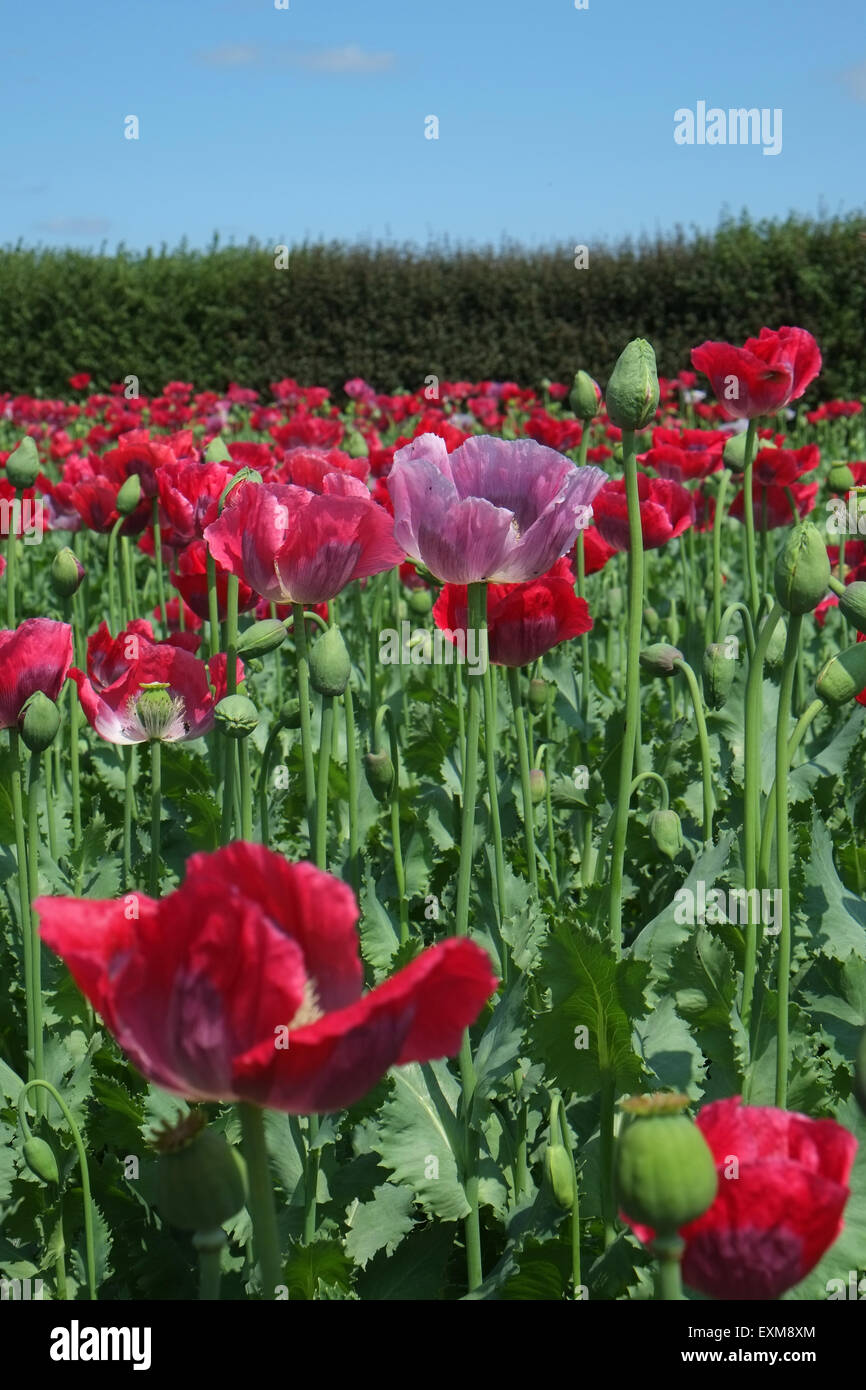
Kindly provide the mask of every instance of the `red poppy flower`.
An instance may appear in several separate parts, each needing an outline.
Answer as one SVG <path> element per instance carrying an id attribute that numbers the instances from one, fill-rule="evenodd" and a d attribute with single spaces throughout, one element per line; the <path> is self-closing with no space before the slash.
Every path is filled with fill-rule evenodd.
<path id="1" fill-rule="evenodd" d="M 726 418 L 749 418 L 774 413 L 800 397 L 821 370 L 821 355 L 814 337 L 804 329 L 784 326 L 775 331 L 764 327 L 757 338 L 749 338 L 742 348 L 723 342 L 707 341 L 691 351 L 691 363 L 709 378 L 720 407 Z"/>
<path id="2" fill-rule="evenodd" d="M 613 555 L 618 552 L 603 539 L 595 525 L 591 525 L 582 532 L 583 537 L 585 576 L 601 571 Z M 573 553 L 573 567 L 576 571 L 578 567 L 577 555 L 578 541 L 575 545 Z"/>
<path id="3" fill-rule="evenodd" d="M 0 729 L 15 727 L 27 700 L 39 690 L 53 701 L 57 700 L 73 659 L 71 628 L 68 624 L 42 618 L 30 618 L 21 623 L 17 629 L 0 631 Z"/>
<path id="4" fill-rule="evenodd" d="M 788 487 L 803 475 L 817 467 L 820 460 L 820 451 L 816 445 L 806 445 L 799 449 L 789 450 L 778 448 L 770 448 L 760 449 L 756 456 L 754 466 L 754 482 L 761 487 Z"/>
<path id="5" fill-rule="evenodd" d="M 160 504 L 160 517 L 163 543 L 179 549 L 193 540 L 200 539 L 206 526 L 217 518 L 219 498 L 242 464 L 234 464 L 181 461 L 175 460 L 164 464 L 156 474 Z"/>
<path id="6" fill-rule="evenodd" d="M 68 379 L 68 383 L 71 388 L 75 390 L 84 390 L 90 384 L 91 378 L 90 374 L 82 372 L 73 375 Z"/>
<path id="7" fill-rule="evenodd" d="M 282 464 L 273 471 L 273 481 L 295 485 L 322 494 L 325 475 L 343 471 L 365 484 L 370 472 L 369 460 L 365 458 L 356 459 L 339 449 L 320 449 L 312 447 L 296 447 L 287 450 Z"/>
<path id="8" fill-rule="evenodd" d="M 170 573 L 171 582 L 182 596 L 185 603 L 199 619 L 209 619 L 209 602 L 207 576 L 207 547 L 204 540 L 197 540 L 188 545 L 178 556 L 177 569 Z M 224 621 L 227 615 L 227 594 L 229 571 L 220 564 L 216 562 L 216 585 L 218 610 L 220 621 Z M 247 584 L 240 580 L 238 588 L 238 612 L 246 612 L 257 604 L 257 595 Z"/>
<path id="9" fill-rule="evenodd" d="M 593 625 L 586 602 L 574 594 L 574 578 L 568 558 L 560 558 L 549 572 L 536 580 L 514 584 L 489 584 L 488 589 L 488 652 L 490 660 L 496 664 L 514 667 L 526 665 L 540 657 L 560 643 L 590 630 Z M 463 585 L 445 584 L 433 608 L 435 623 L 455 646 L 458 633 L 466 633 L 468 618 L 467 588 Z"/>
<path id="10" fill-rule="evenodd" d="M 767 531 L 792 524 L 794 515 L 788 498 L 789 491 L 793 497 L 799 518 L 808 514 L 814 507 L 819 487 L 817 483 L 809 484 L 793 483 L 787 488 L 774 486 L 756 489 L 753 495 L 753 510 L 756 530 L 763 531 L 765 514 Z M 740 521 L 744 521 L 744 494 L 741 490 L 734 499 L 729 510 L 730 515 Z"/>
<path id="11" fill-rule="evenodd" d="M 138 894 L 136 915 L 130 920 L 125 900 L 37 899 L 42 939 L 66 962 L 76 982 L 142 1074 L 167 1090 L 201 1100 L 244 1100 L 290 1113 L 330 1112 L 355 1103 L 394 1065 L 452 1056 L 496 984 L 486 952 L 465 938 L 454 938 L 427 949 L 393 977 L 365 995 L 356 927 L 359 911 L 349 886 L 307 863 L 291 863 L 261 846 L 238 842 L 210 854 L 191 856 L 183 885 L 159 902 Z"/>
<path id="12" fill-rule="evenodd" d="M 691 494 L 677 483 L 664 479 L 651 479 L 640 471 L 637 476 L 644 549 L 658 548 L 679 535 L 694 522 L 694 509 Z M 630 543 L 625 479 L 608 480 L 593 500 L 594 522 L 603 540 L 618 551 L 628 551 Z"/>
<path id="13" fill-rule="evenodd" d="M 832 1119 L 815 1120 L 794 1112 L 743 1105 L 740 1096 L 709 1103 L 700 1110 L 695 1120 L 715 1158 L 719 1179 L 718 1195 L 706 1214 L 679 1231 L 686 1244 L 682 1267 L 684 1280 L 691 1288 L 717 1299 L 773 1300 L 803 1279 L 835 1241 L 843 1228 L 843 1212 L 849 1193 L 848 1182 L 857 1146 L 854 1136 Z M 654 1233 L 646 1227 L 632 1226 L 641 1241 L 651 1241 Z"/>
<path id="14" fill-rule="evenodd" d="M 394 540 L 392 518 L 372 498 L 363 483 L 343 472 L 324 476 L 322 496 L 294 486 L 277 484 L 242 485 L 232 493 L 219 519 L 206 529 L 205 537 L 217 562 L 240 578 L 262 597 L 276 602 L 320 603 L 335 597 L 350 581 L 394 567 L 405 556 Z"/>
<path id="15" fill-rule="evenodd" d="M 704 478 L 721 467 L 722 452 L 729 435 L 722 431 L 696 430 L 681 430 L 659 427 L 652 430 L 653 447 L 640 457 L 641 464 L 651 467 L 663 478 L 681 482 Z"/>

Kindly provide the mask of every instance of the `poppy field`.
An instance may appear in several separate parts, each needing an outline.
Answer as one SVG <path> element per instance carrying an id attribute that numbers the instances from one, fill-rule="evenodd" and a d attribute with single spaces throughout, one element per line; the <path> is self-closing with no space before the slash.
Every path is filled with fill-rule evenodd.
<path id="1" fill-rule="evenodd" d="M 0 1295 L 57 1301 L 216 1300 L 820 1301 L 866 1297 L 866 439 L 862 403 L 822 395 L 820 342 L 801 327 L 757 328 L 745 344 L 697 343 L 677 378 L 659 378 L 652 345 L 636 338 L 612 361 L 564 382 L 438 381 L 390 396 L 355 378 L 340 393 L 283 378 L 265 392 L 170 382 L 156 398 L 76 373 L 63 401 L 0 393 L 0 1261 Z"/>

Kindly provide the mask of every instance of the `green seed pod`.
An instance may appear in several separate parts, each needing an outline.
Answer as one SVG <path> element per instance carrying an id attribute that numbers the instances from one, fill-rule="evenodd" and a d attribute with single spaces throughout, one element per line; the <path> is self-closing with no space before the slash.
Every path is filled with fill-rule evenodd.
<path id="1" fill-rule="evenodd" d="M 736 663 L 732 657 L 726 655 L 724 645 L 714 642 L 706 648 L 703 660 L 704 687 L 708 704 L 712 707 L 718 709 L 723 707 L 730 692 L 736 671 Z"/>
<path id="2" fill-rule="evenodd" d="M 861 693 L 866 687 L 866 643 L 857 643 L 832 657 L 823 666 L 816 679 L 816 693 L 825 704 L 835 707 L 843 705 Z"/>
<path id="3" fill-rule="evenodd" d="M 23 1156 L 28 1168 L 44 1183 L 57 1183 L 59 1179 L 59 1172 L 56 1158 L 54 1153 L 47 1141 L 39 1137 L 31 1135 L 23 1144 Z"/>
<path id="4" fill-rule="evenodd" d="M 855 1057 L 853 1091 L 860 1109 L 866 1116 L 866 1029 L 864 1029 L 859 1040 Z"/>
<path id="5" fill-rule="evenodd" d="M 275 618 L 269 618 L 254 623 L 239 636 L 236 653 L 241 656 L 264 655 L 279 648 L 286 639 L 287 633 L 283 622 Z"/>
<path id="6" fill-rule="evenodd" d="M 254 732 L 258 724 L 258 713 L 252 701 L 244 695 L 236 694 L 225 697 L 216 704 L 214 713 L 218 725 L 227 736 L 237 739 L 245 738 Z"/>
<path id="7" fill-rule="evenodd" d="M 564 1144 L 555 1142 L 548 1145 L 544 1157 L 545 1172 L 558 1206 L 564 1210 L 573 1210 L 576 1194 L 576 1182 L 573 1162 Z"/>
<path id="8" fill-rule="evenodd" d="M 660 623 L 659 615 L 656 609 L 650 606 L 646 606 L 643 611 L 643 616 L 644 622 L 650 634 L 654 636 L 657 634 Z"/>
<path id="9" fill-rule="evenodd" d="M 618 359 L 607 385 L 605 400 L 609 418 L 614 425 L 622 429 L 635 430 L 641 429 L 653 419 L 659 403 L 659 386 L 654 349 L 644 339 L 634 339 L 625 348 Z"/>
<path id="10" fill-rule="evenodd" d="M 50 573 L 51 583 L 56 594 L 62 598 L 70 598 L 76 593 L 85 576 L 84 568 L 73 551 L 67 546 L 58 551 L 52 562 Z"/>
<path id="11" fill-rule="evenodd" d="M 787 539 L 776 561 L 774 580 L 775 593 L 779 602 L 788 612 L 801 615 L 814 610 L 826 594 L 831 575 L 831 570 L 825 542 L 817 528 L 811 522 L 805 521 L 794 527 Z"/>
<path id="12" fill-rule="evenodd" d="M 530 770 L 529 782 L 530 780 L 530 797 L 533 804 L 538 804 L 544 799 L 547 789 L 547 780 L 543 769 L 534 768 Z"/>
<path id="13" fill-rule="evenodd" d="M 232 463 L 231 455 L 226 444 L 220 435 L 216 435 L 209 443 L 204 453 L 204 460 L 209 463 Z"/>
<path id="14" fill-rule="evenodd" d="M 584 370 L 579 370 L 575 375 L 569 398 L 569 404 L 575 416 L 583 422 L 589 422 L 599 414 L 601 398 L 601 392 L 596 382 Z"/>
<path id="15" fill-rule="evenodd" d="M 836 462 L 831 465 L 828 475 L 828 486 L 831 491 L 838 494 L 845 494 L 856 486 L 856 481 L 848 464 L 843 462 Z"/>
<path id="16" fill-rule="evenodd" d="M 676 812 L 670 809 L 654 809 L 649 818 L 649 831 L 657 849 L 672 861 L 676 858 L 683 846 L 683 838 L 680 818 Z"/>
<path id="17" fill-rule="evenodd" d="M 177 702 L 169 693 L 169 684 L 162 682 L 148 682 L 142 684 L 141 692 L 136 705 L 136 714 L 150 740 L 160 739 L 177 715 Z"/>
<path id="18" fill-rule="evenodd" d="M 203 1114 L 192 1114 L 158 1137 L 159 1156 L 157 1163 L 157 1208 L 164 1221 L 187 1231 L 211 1230 L 228 1220 L 240 1210 L 246 1199 L 244 1172 L 239 1156 L 220 1132 L 206 1127 Z"/>
<path id="19" fill-rule="evenodd" d="M 311 650 L 309 659 L 310 683 L 317 692 L 326 696 L 338 696 L 344 694 L 351 672 L 351 660 L 340 630 L 335 626 L 330 628 L 317 639 Z"/>
<path id="20" fill-rule="evenodd" d="M 384 803 L 389 800 L 394 786 L 395 771 L 393 763 L 387 752 L 382 751 L 378 753 L 371 752 L 365 755 L 364 760 L 365 774 L 369 785 L 377 801 Z"/>
<path id="21" fill-rule="evenodd" d="M 724 446 L 723 453 L 723 463 L 732 473 L 739 474 L 744 472 L 745 468 L 746 432 L 732 434 Z"/>
<path id="22" fill-rule="evenodd" d="M 421 616 L 428 614 L 433 606 L 433 596 L 430 590 L 426 588 L 415 588 L 408 592 L 408 607 L 412 613 Z"/>
<path id="23" fill-rule="evenodd" d="M 19 716 L 19 727 L 22 740 L 31 752 L 41 753 L 51 746 L 60 726 L 60 713 L 56 704 L 41 691 L 36 691 L 25 703 Z"/>
<path id="24" fill-rule="evenodd" d="M 845 617 L 855 628 L 859 632 L 866 634 L 866 582 L 856 581 L 845 587 L 845 593 L 839 597 L 839 609 Z"/>
<path id="25" fill-rule="evenodd" d="M 768 645 L 764 664 L 771 669 L 775 669 L 779 667 L 783 659 L 787 636 L 787 625 L 784 620 L 780 620 L 777 624 Z"/>
<path id="26" fill-rule="evenodd" d="M 547 681 L 539 678 L 534 678 L 529 681 L 528 698 L 529 706 L 535 712 L 540 712 L 546 707 L 550 687 Z"/>
<path id="27" fill-rule="evenodd" d="M 655 675 L 670 677 L 674 675 L 676 670 L 674 662 L 678 660 L 683 660 L 683 653 L 677 648 L 665 643 L 656 643 L 642 650 L 639 655 L 640 664 Z"/>
<path id="28" fill-rule="evenodd" d="M 301 724 L 300 713 L 300 703 L 298 699 L 290 699 L 283 707 L 279 716 L 281 725 L 288 729 L 295 730 L 299 729 Z M 312 706 L 309 711 L 312 713 Z"/>
<path id="29" fill-rule="evenodd" d="M 635 1097 L 620 1103 L 627 1114 L 616 1144 L 615 1177 L 619 1204 L 630 1220 L 652 1227 L 658 1236 L 673 1235 L 683 1226 L 698 1218 L 712 1205 L 718 1191 L 718 1176 L 713 1155 L 700 1130 L 683 1111 L 689 1102 L 687 1096 L 660 1094 Z"/>
<path id="30" fill-rule="evenodd" d="M 139 474 L 130 474 L 121 487 L 117 495 L 115 506 L 119 516 L 129 516 L 139 504 L 141 500 L 141 480 Z"/>
<path id="31" fill-rule="evenodd" d="M 34 440 L 29 436 L 25 436 L 8 458 L 5 468 L 6 479 L 17 489 L 27 489 L 34 485 L 40 470 L 39 458 Z"/>

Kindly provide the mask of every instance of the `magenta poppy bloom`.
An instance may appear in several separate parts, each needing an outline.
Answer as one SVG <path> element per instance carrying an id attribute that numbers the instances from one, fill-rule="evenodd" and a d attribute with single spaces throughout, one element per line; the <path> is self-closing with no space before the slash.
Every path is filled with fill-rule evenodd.
<path id="1" fill-rule="evenodd" d="M 204 536 L 217 563 L 249 585 L 253 591 L 270 602 L 316 604 L 332 599 L 352 580 L 369 576 L 399 564 L 405 556 L 395 541 L 393 519 L 372 499 L 366 486 L 348 473 L 328 473 L 322 480 L 322 494 L 315 494 L 298 486 L 277 484 L 244 485 L 230 495 L 219 519 L 207 527 Z"/>
<path id="2" fill-rule="evenodd" d="M 330 1112 L 354 1104 L 393 1066 L 455 1055 L 466 1030 L 498 985 L 484 950 L 462 937 L 429 947 L 386 982 L 365 994 L 357 934 L 358 906 L 348 885 L 307 863 L 292 863 L 261 846 L 238 841 L 213 853 L 197 853 L 188 860 L 183 884 L 161 901 L 137 894 L 138 913 L 130 920 L 124 899 L 99 901 L 44 897 L 36 901 L 43 940 L 65 961 L 75 980 L 142 1074 L 169 1091 L 200 1100 L 244 1100 L 292 1114 Z"/>
<path id="3" fill-rule="evenodd" d="M 814 337 L 804 329 L 784 326 L 776 330 L 762 328 L 759 337 L 747 339 L 742 349 L 726 342 L 707 341 L 691 351 L 691 364 L 709 378 L 719 405 L 726 418 L 753 418 L 778 411 L 802 395 L 821 370 L 821 354 Z"/>
<path id="4" fill-rule="evenodd" d="M 22 622 L 17 629 L 0 631 L 0 730 L 16 726 L 25 703 L 35 692 L 41 692 L 54 702 L 58 699 L 73 658 L 72 635 L 69 624 L 42 618 L 32 618 Z"/>
<path id="5" fill-rule="evenodd" d="M 413 560 L 421 563 L 445 583 L 466 584 L 488 580 L 501 583 L 520 583 L 541 577 L 575 543 L 578 532 L 590 523 L 593 500 L 607 476 L 597 467 L 578 467 L 553 450 L 528 439 L 505 440 L 489 436 L 469 437 L 450 454 L 443 439 L 428 432 L 397 451 L 386 483 L 394 506 L 395 538 Z"/>

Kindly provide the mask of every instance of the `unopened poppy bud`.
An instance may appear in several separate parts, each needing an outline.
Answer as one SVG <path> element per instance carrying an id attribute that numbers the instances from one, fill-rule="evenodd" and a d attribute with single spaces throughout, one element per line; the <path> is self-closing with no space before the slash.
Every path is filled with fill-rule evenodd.
<path id="1" fill-rule="evenodd" d="M 25 703 L 19 716 L 19 727 L 22 740 L 31 752 L 41 753 L 51 746 L 60 726 L 60 713 L 56 704 L 41 691 L 36 691 Z"/>
<path id="2" fill-rule="evenodd" d="M 700 1130 L 683 1111 L 688 1104 L 688 1096 L 660 1094 L 634 1097 L 620 1103 L 627 1115 L 616 1144 L 615 1173 L 619 1205 L 630 1221 L 651 1226 L 658 1236 L 673 1235 L 683 1226 L 697 1219 L 712 1205 L 718 1190 L 718 1176 L 713 1155 Z"/>
<path id="3" fill-rule="evenodd" d="M 817 528 L 811 522 L 805 521 L 793 528 L 777 558 L 774 575 L 774 586 L 777 599 L 788 612 L 799 615 L 812 611 L 825 596 L 831 576 L 831 568 L 825 542 Z"/>
<path id="4" fill-rule="evenodd" d="M 655 635 L 658 631 L 660 622 L 659 615 L 656 609 L 650 606 L 644 607 L 643 616 L 644 622 L 651 635 Z"/>
<path id="5" fill-rule="evenodd" d="M 316 641 L 311 650 L 309 658 L 310 683 L 315 690 L 322 695 L 335 697 L 344 694 L 351 672 L 351 660 L 340 630 L 336 626 L 328 628 Z"/>
<path id="6" fill-rule="evenodd" d="M 535 712 L 540 712 L 545 708 L 548 698 L 548 693 L 550 688 L 547 681 L 539 678 L 534 678 L 529 681 L 528 698 L 530 708 Z"/>
<path id="7" fill-rule="evenodd" d="M 683 653 L 677 648 L 666 643 L 656 643 L 644 649 L 639 655 L 640 664 L 646 669 L 656 675 L 667 677 L 673 676 L 676 669 L 674 663 L 678 660 L 683 660 Z"/>
<path id="8" fill-rule="evenodd" d="M 300 703 L 298 699 L 290 699 L 283 707 L 280 713 L 280 722 L 285 728 L 293 730 L 299 729 L 301 724 L 300 709 Z M 310 708 L 312 714 L 312 706 Z"/>
<path id="9" fill-rule="evenodd" d="M 548 1145 L 544 1157 L 545 1171 L 557 1205 L 564 1210 L 573 1209 L 576 1193 L 576 1181 L 573 1161 L 564 1144 L 555 1142 Z"/>
<path id="10" fill-rule="evenodd" d="M 227 736 L 237 739 L 245 738 L 254 732 L 258 724 L 258 713 L 254 704 L 248 697 L 238 694 L 225 697 L 216 704 L 214 712 L 217 723 Z"/>
<path id="11" fill-rule="evenodd" d="M 859 632 L 866 634 L 866 581 L 856 581 L 846 587 L 844 593 L 839 596 L 839 609 L 845 617 L 855 628 Z"/>
<path id="12" fill-rule="evenodd" d="M 543 769 L 533 768 L 530 772 L 529 780 L 530 784 L 530 797 L 533 804 L 538 804 L 545 797 L 547 788 L 547 781 Z"/>
<path id="13" fill-rule="evenodd" d="M 649 819 L 649 831 L 655 845 L 660 852 L 672 860 L 676 858 L 683 846 L 683 840 L 681 823 L 679 815 L 673 810 L 669 809 L 658 809 L 652 812 Z"/>
<path id="14" fill-rule="evenodd" d="M 156 1139 L 159 1155 L 157 1162 L 157 1208 L 164 1221 L 187 1231 L 211 1230 L 234 1216 L 246 1201 L 245 1173 L 240 1157 L 220 1132 L 205 1127 L 205 1115 L 193 1113 L 161 1132 Z"/>
<path id="15" fill-rule="evenodd" d="M 579 370 L 575 375 L 573 384 L 569 397 L 569 404 L 575 416 L 581 421 L 589 422 L 599 414 L 601 398 L 601 392 L 596 382 L 584 370 Z"/>
<path id="16" fill-rule="evenodd" d="M 118 516 L 129 516 L 139 504 L 141 500 L 141 480 L 139 475 L 132 473 L 125 481 L 118 491 L 115 506 Z"/>
<path id="17" fill-rule="evenodd" d="M 866 687 L 866 643 L 857 643 L 832 657 L 823 666 L 816 679 L 816 693 L 824 703 L 833 706 L 843 705 L 861 693 Z"/>
<path id="18" fill-rule="evenodd" d="M 659 404 L 659 386 L 654 349 L 645 339 L 634 339 L 626 347 L 618 359 L 606 388 L 605 401 L 609 418 L 614 425 L 622 429 L 635 430 L 641 429 L 653 419 Z"/>
<path id="19" fill-rule="evenodd" d="M 5 466 L 5 475 L 8 482 L 16 489 L 30 488 L 35 484 L 40 468 L 36 446 L 31 436 L 25 436 L 9 457 Z"/>
<path id="20" fill-rule="evenodd" d="M 279 648 L 287 638 L 285 624 L 276 618 L 268 618 L 254 623 L 239 636 L 236 653 L 241 656 L 263 655 Z"/>
<path id="21" fill-rule="evenodd" d="M 733 473 L 743 473 L 745 469 L 745 460 L 747 437 L 746 432 L 732 434 L 725 444 L 722 457 L 724 465 Z"/>
<path id="22" fill-rule="evenodd" d="M 843 462 L 837 462 L 831 465 L 828 475 L 828 486 L 833 493 L 845 494 L 857 484 L 850 466 Z"/>
<path id="23" fill-rule="evenodd" d="M 787 624 L 781 619 L 777 624 L 770 639 L 765 658 L 765 665 L 771 669 L 775 669 L 782 663 L 787 637 Z"/>
<path id="24" fill-rule="evenodd" d="M 724 646 L 718 643 L 713 643 L 706 648 L 703 660 L 704 687 L 708 704 L 714 708 L 719 709 L 724 705 L 733 683 L 736 670 L 736 663 L 733 658 L 726 654 Z"/>
<path id="25" fill-rule="evenodd" d="M 204 461 L 210 463 L 232 463 L 230 451 L 221 436 L 217 435 L 210 442 L 204 452 Z"/>
<path id="26" fill-rule="evenodd" d="M 56 594 L 62 598 L 70 598 L 76 593 L 85 576 L 85 570 L 75 554 L 69 547 L 63 547 L 55 556 L 52 562 L 50 573 L 52 586 Z"/>
<path id="27" fill-rule="evenodd" d="M 44 1183 L 57 1183 L 59 1179 L 59 1171 L 57 1161 L 54 1153 L 47 1141 L 37 1136 L 31 1136 L 23 1143 L 23 1156 L 28 1168 Z"/>
<path id="28" fill-rule="evenodd" d="M 341 447 L 350 457 L 355 458 L 367 457 L 369 453 L 368 446 L 364 438 L 359 431 L 350 428 L 347 431 Z"/>
<path id="29" fill-rule="evenodd" d="M 365 773 L 368 784 L 378 802 L 385 802 L 390 798 L 394 783 L 395 769 L 388 752 L 382 751 L 377 753 L 371 752 L 365 755 L 364 761 Z"/>
<path id="30" fill-rule="evenodd" d="M 416 588 L 409 592 L 407 601 L 410 611 L 419 616 L 423 616 L 431 611 L 433 604 L 433 598 L 429 589 L 425 588 Z"/>

